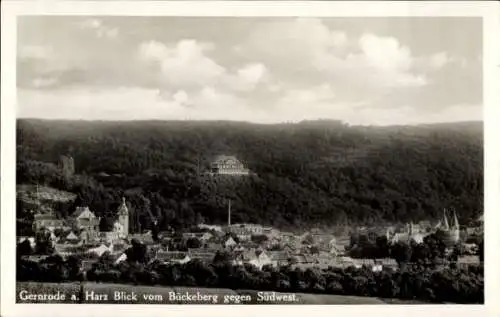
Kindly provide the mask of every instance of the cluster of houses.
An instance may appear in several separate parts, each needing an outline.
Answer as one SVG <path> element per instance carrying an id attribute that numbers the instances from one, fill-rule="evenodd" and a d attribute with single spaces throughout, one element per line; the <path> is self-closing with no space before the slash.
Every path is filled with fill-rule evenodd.
<path id="1" fill-rule="evenodd" d="M 62 222 L 49 217 L 37 217 L 33 226 L 40 230 L 47 230 L 52 235 L 55 252 L 64 258 L 74 255 L 78 255 L 83 258 L 83 268 L 88 268 L 103 255 L 108 254 L 116 264 L 126 259 L 125 251 L 130 247 L 132 240 L 139 241 L 147 246 L 151 261 L 157 261 L 168 264 L 185 263 L 197 259 L 211 264 L 219 252 L 225 252 L 234 265 L 250 264 L 261 270 L 266 265 L 276 266 L 288 266 L 304 268 L 316 267 L 320 268 L 357 266 L 370 265 L 375 271 L 383 266 L 397 268 L 396 262 L 391 259 L 365 260 L 353 259 L 343 254 L 344 247 L 338 243 L 335 237 L 314 230 L 300 235 L 289 232 L 281 232 L 277 229 L 256 224 L 237 224 L 222 226 L 200 224 L 191 232 L 178 233 L 164 232 L 160 233 L 160 241 L 154 241 L 151 232 L 139 234 L 124 234 L 129 225 L 120 216 L 112 232 L 98 232 L 98 218 L 85 206 L 76 210 L 69 222 Z M 197 247 L 181 251 L 171 245 L 185 243 L 191 239 L 199 241 Z M 126 205 L 124 201 L 118 211 L 119 215 L 126 214 Z M 57 229 L 69 229 L 55 237 Z M 19 237 L 19 242 L 28 237 Z M 34 238 L 29 240 L 34 244 Z"/>
<path id="2" fill-rule="evenodd" d="M 225 251 L 234 265 L 251 264 L 258 268 L 269 265 L 276 266 L 290 266 L 299 268 L 356 267 L 369 266 L 375 271 L 384 268 L 398 268 L 394 259 L 354 259 L 346 255 L 345 248 L 349 243 L 349 234 L 337 235 L 328 234 L 316 229 L 300 234 L 282 231 L 257 224 L 231 224 L 231 206 L 229 200 L 228 221 L 226 226 L 200 224 L 190 232 L 177 233 L 163 232 L 159 234 L 159 241 L 153 239 L 151 232 L 136 234 L 129 234 L 129 212 L 124 198 L 117 212 L 117 219 L 111 231 L 101 232 L 99 228 L 100 220 L 88 207 L 78 207 L 68 219 L 60 219 L 53 213 L 47 211 L 34 215 L 33 232 L 45 231 L 49 235 L 56 253 L 64 257 L 78 255 L 84 258 L 84 267 L 88 266 L 105 254 L 110 255 L 116 263 L 126 260 L 125 250 L 129 248 L 133 240 L 138 241 L 147 246 L 151 261 L 159 261 L 165 263 L 186 263 L 196 259 L 211 263 L 219 252 Z M 453 214 L 453 223 L 450 225 L 445 211 L 441 221 L 436 226 L 426 226 L 409 224 L 401 230 L 385 227 L 381 235 L 385 234 L 389 243 L 396 243 L 400 241 L 422 243 L 425 236 L 439 229 L 445 232 L 447 240 L 450 244 L 457 243 L 460 239 L 460 227 L 456 214 Z M 210 174 L 231 175 L 249 175 L 249 170 L 233 156 L 221 155 L 214 160 L 210 169 Z M 36 240 L 32 237 L 18 237 L 18 243 L 27 239 L 34 248 Z M 195 248 L 187 243 L 190 239 L 198 241 Z"/>

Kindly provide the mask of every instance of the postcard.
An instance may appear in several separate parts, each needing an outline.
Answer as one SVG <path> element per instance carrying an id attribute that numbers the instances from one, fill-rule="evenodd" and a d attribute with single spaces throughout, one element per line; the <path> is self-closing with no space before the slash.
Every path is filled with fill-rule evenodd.
<path id="1" fill-rule="evenodd" d="M 2 6 L 2 316 L 77 315 L 94 316 L 137 315 L 245 315 L 268 314 L 357 315 L 365 313 L 387 315 L 494 315 L 500 311 L 494 299 L 500 280 L 498 272 L 498 223 L 499 157 L 495 139 L 498 115 L 498 5 L 493 2 L 182 2 L 7 1 Z"/>

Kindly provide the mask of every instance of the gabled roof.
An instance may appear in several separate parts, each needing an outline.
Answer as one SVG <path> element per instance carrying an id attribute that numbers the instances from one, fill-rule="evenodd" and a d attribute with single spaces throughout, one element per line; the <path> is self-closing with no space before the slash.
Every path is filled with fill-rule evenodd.
<path id="1" fill-rule="evenodd" d="M 98 254 L 96 255 L 101 256 L 106 252 L 110 252 L 111 250 L 111 249 L 103 244 L 99 245 L 101 246 L 88 250 L 88 252 Z"/>
<path id="2" fill-rule="evenodd" d="M 292 259 L 293 259 L 298 263 L 307 263 L 307 261 L 306 257 L 302 254 L 298 254 L 293 256 L 292 255 Z"/>
<path id="3" fill-rule="evenodd" d="M 223 155 L 219 155 L 214 158 L 213 163 L 217 164 L 221 164 L 229 162 L 240 163 L 238 159 L 234 156 Z"/>
<path id="4" fill-rule="evenodd" d="M 72 215 L 72 217 L 79 219 L 80 218 L 84 218 L 95 219 L 96 217 L 94 213 L 87 207 L 77 207 L 75 211 Z"/>
<path id="5" fill-rule="evenodd" d="M 80 238 L 72 232 L 70 232 L 66 237 L 67 240 L 77 240 Z"/>
<path id="6" fill-rule="evenodd" d="M 290 256 L 288 252 L 286 251 L 268 251 L 269 256 L 272 260 L 279 261 L 284 261 L 288 260 Z"/>

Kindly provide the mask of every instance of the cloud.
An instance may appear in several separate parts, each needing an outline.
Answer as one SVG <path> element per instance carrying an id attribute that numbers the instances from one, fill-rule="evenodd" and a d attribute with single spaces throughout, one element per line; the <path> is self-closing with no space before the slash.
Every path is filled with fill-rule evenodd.
<path id="1" fill-rule="evenodd" d="M 97 37 L 102 38 L 112 39 L 117 37 L 119 33 L 119 32 L 118 28 L 105 25 L 101 20 L 95 19 L 88 19 L 81 22 L 79 24 L 80 28 L 86 30 L 84 29 L 94 30 Z"/>
<path id="2" fill-rule="evenodd" d="M 32 82 L 32 86 L 39 89 L 51 87 L 55 86 L 58 82 L 58 78 L 52 77 L 43 77 L 39 78 L 35 78 Z"/>
<path id="3" fill-rule="evenodd" d="M 362 56 L 367 64 L 374 68 L 384 71 L 397 72 L 407 72 L 411 67 L 413 62 L 409 48 L 400 45 L 396 39 L 391 37 L 380 37 L 373 34 L 364 34 L 359 40 L 359 45 L 362 51 Z"/>
<path id="4" fill-rule="evenodd" d="M 164 44 L 156 41 L 152 41 L 140 44 L 139 49 L 139 57 L 146 61 L 153 62 L 160 67 L 162 73 L 164 78 L 167 83 L 179 86 L 201 86 L 214 83 L 217 78 L 226 72 L 225 68 L 221 66 L 205 55 L 205 52 L 212 50 L 213 46 L 207 43 L 200 43 L 195 40 L 186 40 L 179 41 L 175 46 L 167 46 Z"/>
<path id="5" fill-rule="evenodd" d="M 266 67 L 263 64 L 259 63 L 253 63 L 255 64 L 250 64 L 243 67 L 238 70 L 238 76 L 242 82 L 247 83 L 250 85 L 254 85 L 261 81 L 262 79 L 265 75 L 267 71 Z"/>
<path id="6" fill-rule="evenodd" d="M 20 46 L 17 53 L 19 58 L 23 59 L 27 59 L 44 60 L 53 57 L 54 51 L 52 47 L 51 46 L 41 45 L 24 45 Z"/>
<path id="7" fill-rule="evenodd" d="M 320 19 L 299 18 L 289 21 L 264 23 L 254 29 L 247 40 L 236 48 L 236 52 L 242 55 L 249 55 L 263 61 L 268 65 L 273 65 L 271 71 L 299 82 L 309 78 L 317 78 L 318 84 L 324 81 L 331 81 L 343 86 L 355 86 L 359 94 L 379 89 L 385 89 L 393 87 L 418 87 L 428 84 L 424 74 L 416 72 L 414 68 L 414 59 L 409 48 L 402 45 L 396 38 L 379 36 L 374 34 L 362 34 L 359 38 L 351 37 L 339 30 L 330 30 Z"/>
<path id="8" fill-rule="evenodd" d="M 70 116 L 106 119 L 120 118 L 199 119 L 227 119 L 260 122 L 296 121 L 319 118 L 341 119 L 354 124 L 407 122 L 467 117 L 473 117 L 478 108 L 472 105 L 482 104 L 482 67 L 475 50 L 462 49 L 452 41 L 449 45 L 430 35 L 409 36 L 389 29 L 380 33 L 378 28 L 353 26 L 353 22 L 311 18 L 289 18 L 237 20 L 231 22 L 189 23 L 180 20 L 149 23 L 131 23 L 128 16 L 127 20 L 98 18 L 68 21 L 69 31 L 57 32 L 65 24 L 52 22 L 52 31 L 41 38 L 33 25 L 18 46 L 18 86 L 22 91 L 21 95 L 23 112 L 27 115 L 31 104 L 33 112 L 41 116 Z M 232 25 L 222 37 L 216 23 L 223 27 Z M 119 40 L 101 40 L 119 36 Z M 42 103 L 48 110 L 42 112 Z"/>
<path id="9" fill-rule="evenodd" d="M 448 54 L 445 52 L 440 52 L 435 54 L 430 57 L 429 62 L 430 66 L 435 69 L 439 69 L 441 68 L 450 62 L 450 58 Z"/>
<path id="10" fill-rule="evenodd" d="M 232 71 L 219 64 L 207 55 L 211 51 L 215 50 L 215 46 L 211 43 L 202 42 L 192 39 L 183 39 L 174 44 L 169 45 L 156 41 L 151 41 L 139 44 L 138 53 L 140 59 L 147 62 L 152 63 L 153 67 L 158 66 L 164 80 L 168 85 L 168 87 L 179 87 L 191 89 L 195 88 L 198 89 L 208 86 L 215 86 L 222 90 L 249 91 L 253 89 L 269 75 L 266 66 L 261 63 L 252 63 L 246 64 Z"/>
<path id="11" fill-rule="evenodd" d="M 19 89 L 18 96 L 18 117 L 28 117 L 62 119 L 115 120 L 139 120 L 143 119 L 176 120 L 192 119 L 197 120 L 247 120 L 253 112 L 241 98 L 207 86 L 191 94 L 181 91 L 172 92 L 155 89 L 135 88 L 124 87 L 111 89 L 98 89 L 81 86 L 76 86 L 69 89 L 41 90 L 37 89 Z M 98 107 L 99 111 L 95 111 Z"/>

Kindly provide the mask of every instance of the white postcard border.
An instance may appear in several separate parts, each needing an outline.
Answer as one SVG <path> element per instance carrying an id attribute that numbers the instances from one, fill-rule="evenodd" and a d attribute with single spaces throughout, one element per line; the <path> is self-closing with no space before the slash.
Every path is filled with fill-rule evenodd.
<path id="1" fill-rule="evenodd" d="M 1 43 L 2 47 L 1 61 L 1 215 L 1 316 L 119 316 L 134 316 L 146 314 L 152 316 L 235 316 L 271 315 L 277 314 L 317 316 L 334 315 L 343 316 L 357 316 L 364 313 L 386 316 L 438 316 L 443 315 L 466 316 L 499 316 L 498 298 L 500 282 L 498 246 L 500 242 L 498 209 L 500 192 L 500 148 L 498 144 L 500 109 L 499 87 L 500 51 L 498 32 L 500 32 L 499 7 L 495 1 L 395 2 L 372 1 L 368 2 L 330 2 L 246 1 L 242 2 L 224 1 L 173 1 L 169 2 L 153 1 L 105 1 L 97 2 L 75 1 L 2 1 Z M 94 305 L 74 306 L 70 304 L 15 304 L 15 178 L 16 58 L 16 19 L 17 15 L 167 16 L 282 16 L 341 17 L 452 16 L 483 16 L 483 71 L 485 144 L 485 236 L 486 242 L 485 259 L 485 305 L 317 305 L 289 306 L 269 305 L 225 306 L 189 305 Z"/>

